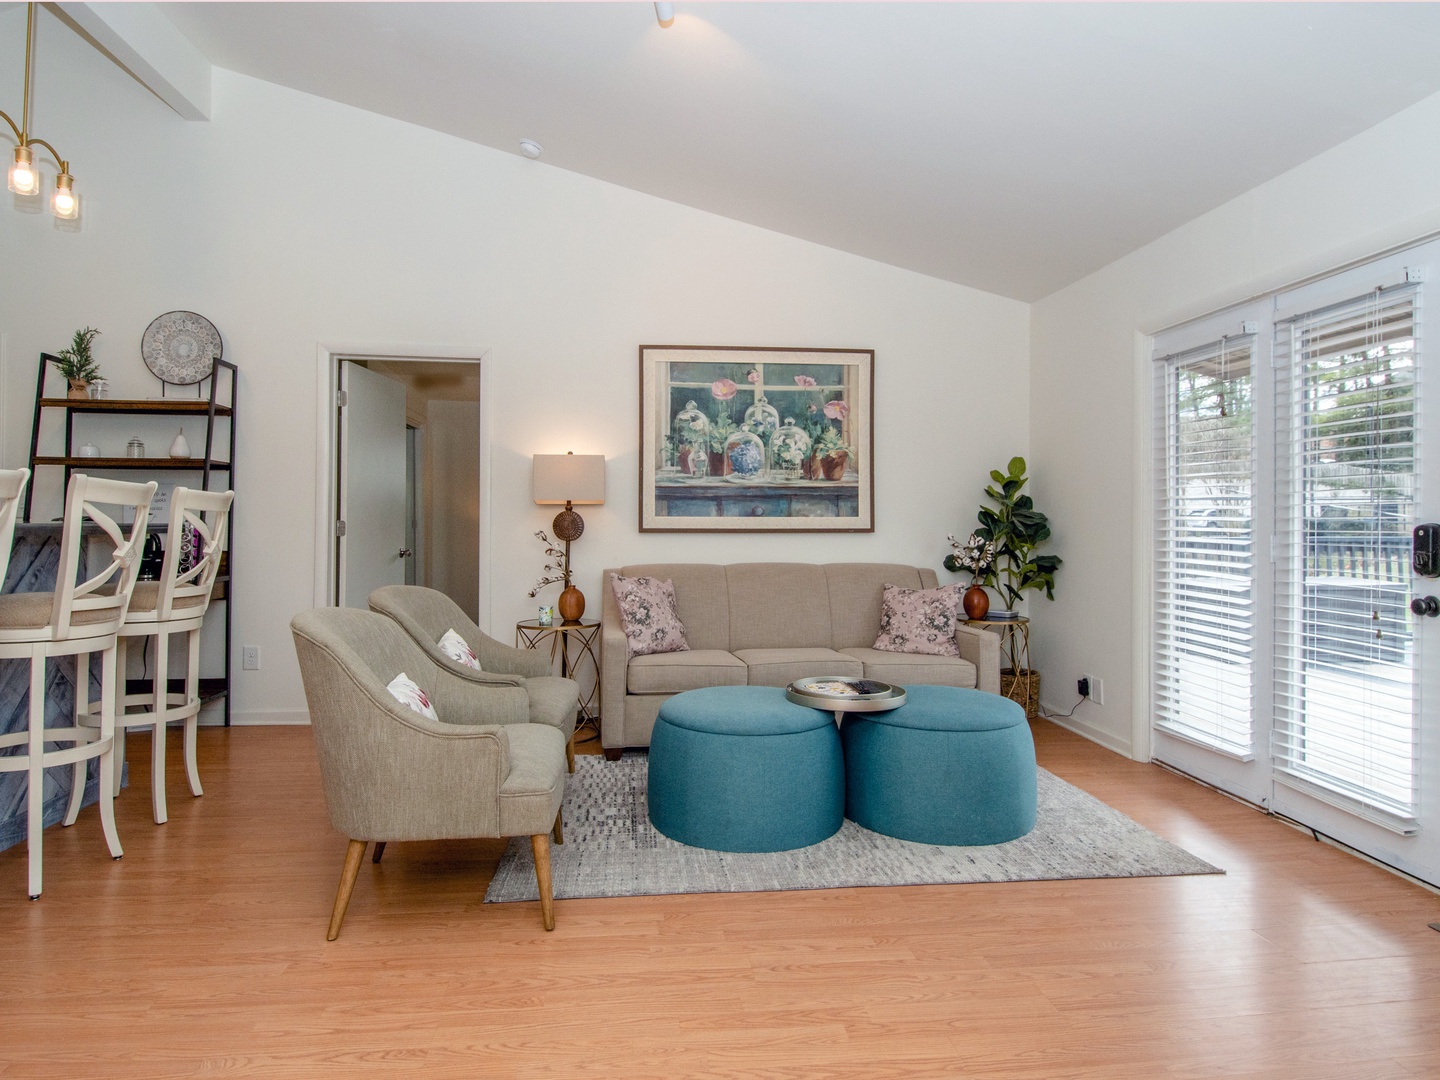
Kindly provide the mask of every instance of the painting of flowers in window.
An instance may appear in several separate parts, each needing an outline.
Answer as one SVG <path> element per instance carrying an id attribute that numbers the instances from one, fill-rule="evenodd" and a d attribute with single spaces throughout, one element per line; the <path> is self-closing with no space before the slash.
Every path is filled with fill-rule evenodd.
<path id="1" fill-rule="evenodd" d="M 641 492 L 640 525 L 641 531 L 873 531 L 873 350 L 676 346 L 641 346 Z"/>

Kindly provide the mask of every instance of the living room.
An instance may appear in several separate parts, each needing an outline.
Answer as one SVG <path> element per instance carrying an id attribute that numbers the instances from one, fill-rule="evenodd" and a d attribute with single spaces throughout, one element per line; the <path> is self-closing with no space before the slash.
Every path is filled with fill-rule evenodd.
<path id="1" fill-rule="evenodd" d="M 1440 225 L 1440 85 L 1433 64 L 1398 62 L 1409 100 L 1320 143 L 1285 145 L 1293 160 L 1072 277 L 977 287 L 805 236 L 803 212 L 769 227 L 644 192 L 643 164 L 632 187 L 565 167 L 566 148 L 516 114 L 504 146 L 448 135 L 396 106 L 343 104 L 210 60 L 207 120 L 189 120 L 46 8 L 39 10 L 33 128 L 68 153 L 83 205 L 78 231 L 8 207 L 0 215 L 0 465 L 22 466 L 32 417 L 34 360 L 90 325 L 114 397 L 152 395 L 137 343 L 156 314 L 183 308 L 211 318 L 240 369 L 246 419 L 237 473 L 235 646 L 258 648 L 260 670 L 234 672 L 231 730 L 201 730 L 208 793 L 157 828 L 133 790 L 119 799 L 127 858 L 104 863 L 93 819 L 46 834 L 47 895 L 26 908 L 22 847 L 5 852 L 14 996 L 42 978 L 57 1002 L 50 1019 L 28 1018 L 29 1046 L 75 1039 L 55 970 L 84 980 L 83 960 L 55 951 L 60 917 L 81 935 L 112 921 L 101 899 L 148 863 L 171 900 L 164 919 L 126 908 L 162 955 L 169 924 L 206 923 L 210 945 L 185 943 L 196 974 L 172 973 L 181 1038 L 139 1024 L 157 1058 L 119 1036 L 127 988 L 153 1002 L 158 985 L 137 974 L 84 1005 L 122 1056 L 108 1074 L 187 1075 L 232 1056 L 232 1070 L 286 1076 L 329 1067 L 396 1071 L 406 1063 L 466 1075 L 584 1075 L 586 1063 L 555 1051 L 540 1005 L 574 1007 L 560 1028 L 602 1074 L 963 1075 L 1016 1075 L 1156 1075 L 1166 1028 L 1189 1022 L 1178 1058 L 1195 1074 L 1420 1076 L 1435 1068 L 1434 967 L 1434 895 L 1151 765 L 1149 696 L 1151 336 L 1176 324 L 1433 235 Z M 290 618 L 329 601 L 326 357 L 342 349 L 464 350 L 481 357 L 487 485 L 478 624 L 508 642 L 543 558 L 533 535 L 554 513 L 531 500 L 533 454 L 604 454 L 607 490 L 575 548 L 577 582 L 598 610 L 602 568 L 642 562 L 887 562 L 939 569 L 949 534 L 969 529 L 990 471 L 1023 454 L 1065 563 L 1054 602 L 1032 599 L 1034 660 L 1050 712 L 1070 711 L 1078 677 L 1104 678 L 1104 702 L 1084 701 L 1063 724 L 1036 723 L 1043 764 L 1229 872 L 1217 892 L 1186 894 L 1190 880 L 1077 882 L 557 903 L 557 933 L 544 940 L 526 905 L 480 905 L 472 872 L 498 858 L 492 846 L 394 855 L 379 896 L 359 888 L 345 933 L 326 953 L 323 928 L 344 843 L 323 820 Z M 639 532 L 638 346 L 655 343 L 874 349 L 875 531 L 783 536 Z M 352 1014 L 321 1034 L 287 1017 L 287 1001 L 326 1024 L 314 985 L 269 993 L 288 963 L 331 978 L 338 1013 L 347 987 L 446 972 L 423 996 L 447 1013 L 433 1041 L 397 1024 L 367 1043 Z M 220 853 L 250 828 L 308 827 L 247 838 L 238 871 L 256 884 L 226 897 L 156 858 L 199 813 L 197 835 Z M 1075 983 L 1143 968 L 1148 977 L 1115 993 L 1156 997 L 1139 1036 L 1150 1056 L 1103 1050 L 1125 1030 L 1101 1001 L 1083 1024 L 1063 1015 Z M 682 35 L 707 13 L 680 7 L 670 30 L 634 4 L 636 64 L 666 49 L 735 77 L 744 58 Z M 956 986 L 957 973 L 1017 967 L 1033 933 L 1060 959 L 1026 958 L 1051 995 L 989 995 L 983 978 Z M 1278 942 L 1224 917 L 1249 889 L 1262 895 L 1254 927 L 1311 921 L 1333 934 Z M 1304 998 L 1306 968 L 1349 963 L 1364 991 L 1348 1003 L 1327 975 L 1324 1002 Z M 467 1056 L 462 1012 L 498 1002 L 506 1023 L 485 1030 L 486 1066 Z M 25 50 L 25 5 L 0 8 L 0 54 L 13 72 Z M 915 976 L 907 995 L 864 1004 L 880 968 L 903 960 Z M 1281 968 L 1298 981 L 1276 1030 L 1260 1027 Z M 685 1001 L 709 965 L 723 969 L 740 955 L 745 976 L 710 984 L 704 1009 Z M 1062 176 L 1034 180 L 1035 214 L 1068 201 Z M 1369 1047 L 1329 1065 L 1308 1056 L 1321 1036 Z M 1205 968 L 1206 937 L 1225 939 L 1228 969 Z M 37 476 L 37 503 L 58 514 L 59 483 Z M 824 985 L 852 971 L 857 998 L 829 998 Z M 304 69 L 283 34 L 275 35 L 275 64 Z M 494 964 L 507 974 L 473 990 L 466 973 Z M 379 991 L 353 1009 L 396 1012 L 395 998 Z M 1410 49 L 1435 44 L 1433 24 L 1402 35 Z M 1263 122 L 1285 127 L 1276 98 L 1255 104 Z M 1261 25 L 1246 49 L 1279 48 L 1280 37 Z M 278 901 L 293 925 L 251 919 Z M 1232 1037 L 1251 1057 L 1205 1056 Z M 152 962 L 149 946 L 116 962 L 140 971 Z M 270 790 L 267 757 L 295 766 Z M 569 932 L 575 953 L 534 959 Z M 547 144 L 539 161 L 519 154 L 520 136 Z M 0 90 L 0 107 L 17 112 L 17 78 Z M 1064 1033 L 1046 1051 L 1037 1017 Z M 1143 144 L 1107 173 L 1118 184 Z M 419 869 L 424 887 L 401 882 L 401 867 Z M 201 973 L 211 947 L 225 964 Z M 944 1002 L 924 1001 L 932 977 Z"/>

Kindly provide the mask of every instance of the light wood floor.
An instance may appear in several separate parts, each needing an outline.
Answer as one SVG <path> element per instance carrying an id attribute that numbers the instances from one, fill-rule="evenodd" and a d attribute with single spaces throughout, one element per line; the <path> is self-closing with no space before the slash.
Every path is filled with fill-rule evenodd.
<path id="1" fill-rule="evenodd" d="M 26 900 L 23 844 L 0 855 L 0 1077 L 407 1076 L 483 1078 L 818 1077 L 1232 1077 L 1370 1080 L 1440 1076 L 1440 932 L 1440 901 L 1429 893 L 1163 770 L 1125 761 L 1044 722 L 1035 727 L 1042 764 L 1228 872 L 1227 876 L 890 888 L 557 902 L 557 930 L 544 933 L 536 904 L 480 904 L 501 847 L 495 842 L 393 845 L 378 868 L 366 860 L 340 940 L 323 940 L 346 842 L 326 821 L 308 728 L 201 729 L 202 799 L 188 796 L 172 732 L 169 824 L 150 824 L 146 739 L 131 736 L 132 784 L 116 803 L 125 859 L 109 861 L 93 806 L 74 828 L 46 830 L 44 897 Z"/>

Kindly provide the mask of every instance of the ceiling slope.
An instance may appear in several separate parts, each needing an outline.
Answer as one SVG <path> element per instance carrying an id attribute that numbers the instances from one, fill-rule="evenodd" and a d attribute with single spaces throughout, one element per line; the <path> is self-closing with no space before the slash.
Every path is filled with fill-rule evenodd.
<path id="1" fill-rule="evenodd" d="M 514 153 L 522 136 L 544 144 L 543 163 L 978 289 L 1028 301 L 1047 295 L 1440 90 L 1440 4 L 1061 4 L 677 3 L 674 27 L 662 31 L 650 3 L 627 3 L 175 3 L 159 7 L 215 65 Z"/>

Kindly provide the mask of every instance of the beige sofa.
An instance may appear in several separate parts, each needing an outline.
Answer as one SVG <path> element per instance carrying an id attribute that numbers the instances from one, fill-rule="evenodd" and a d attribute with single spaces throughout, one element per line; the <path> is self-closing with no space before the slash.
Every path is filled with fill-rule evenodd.
<path id="1" fill-rule="evenodd" d="M 606 757 L 617 758 L 624 747 L 648 746 L 660 704 L 678 692 L 710 686 L 731 685 L 783 686 L 797 678 L 819 675 L 861 676 L 897 684 L 941 684 L 1000 692 L 998 636 L 962 624 L 957 627 L 958 658 L 876 651 L 872 646 L 878 633 L 884 584 L 910 588 L 937 588 L 936 574 L 927 568 L 875 563 L 742 563 L 738 564 L 638 564 L 603 571 L 601 735 Z M 645 576 L 672 581 L 690 651 L 630 657 L 610 579 L 615 573 L 625 577 Z"/>

